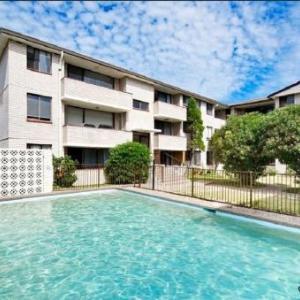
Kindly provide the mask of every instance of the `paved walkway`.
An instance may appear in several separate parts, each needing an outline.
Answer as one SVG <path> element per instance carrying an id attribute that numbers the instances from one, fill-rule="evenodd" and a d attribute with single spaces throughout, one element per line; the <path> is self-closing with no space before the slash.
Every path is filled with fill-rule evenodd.
<path id="1" fill-rule="evenodd" d="M 281 214 L 263 211 L 254 209 L 235 206 L 229 204 L 210 201 L 184 196 L 177 195 L 165 192 L 144 189 L 140 188 L 127 187 L 123 189 L 145 194 L 162 198 L 169 200 L 198 206 L 210 209 L 214 209 L 220 211 L 248 217 L 270 222 L 277 224 L 294 227 L 300 228 L 300 217 L 292 216 Z"/>

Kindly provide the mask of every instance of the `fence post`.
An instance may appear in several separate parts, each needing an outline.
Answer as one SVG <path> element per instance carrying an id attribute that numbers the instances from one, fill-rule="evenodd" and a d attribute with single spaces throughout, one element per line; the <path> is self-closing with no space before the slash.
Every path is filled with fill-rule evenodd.
<path id="1" fill-rule="evenodd" d="M 100 179 L 100 175 L 101 171 L 100 173 L 100 167 L 98 167 L 98 187 L 100 187 L 101 180 Z"/>
<path id="2" fill-rule="evenodd" d="M 192 168 L 192 183 L 191 188 L 192 188 L 191 192 L 191 196 L 194 197 L 194 168 Z"/>
<path id="3" fill-rule="evenodd" d="M 152 190 L 155 190 L 155 165 L 153 162 L 152 169 Z"/>
<path id="4" fill-rule="evenodd" d="M 254 172 L 250 171 L 250 208 L 252 207 L 253 201 L 253 173 Z"/>

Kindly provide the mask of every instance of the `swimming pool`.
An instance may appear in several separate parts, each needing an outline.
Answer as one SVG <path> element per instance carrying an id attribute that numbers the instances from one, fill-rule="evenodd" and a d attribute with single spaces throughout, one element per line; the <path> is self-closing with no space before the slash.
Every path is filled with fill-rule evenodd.
<path id="1" fill-rule="evenodd" d="M 48 198 L 40 200 L 4 203 L 0 205 L 0 299 L 173 299 L 299 299 L 300 271 L 300 233 L 231 218 L 229 214 L 216 214 L 202 209 L 181 205 L 134 193 L 114 190 L 95 193 L 85 193 Z"/>

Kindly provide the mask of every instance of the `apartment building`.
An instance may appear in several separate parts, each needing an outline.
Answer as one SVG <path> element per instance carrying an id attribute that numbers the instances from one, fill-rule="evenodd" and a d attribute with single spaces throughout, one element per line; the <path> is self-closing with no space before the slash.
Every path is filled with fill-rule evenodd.
<path id="1" fill-rule="evenodd" d="M 271 94 L 264 98 L 245 101 L 231 105 L 227 108 L 230 114 L 241 115 L 252 112 L 268 113 L 275 109 L 287 106 L 287 105 L 300 104 L 300 81 L 292 84 L 282 89 Z M 278 173 L 286 173 L 286 165 L 281 163 L 277 158 L 272 165 Z"/>
<path id="2" fill-rule="evenodd" d="M 207 144 L 215 129 L 219 128 L 225 124 L 225 106 L 214 100 L 147 77 L 101 61 L 13 31 L 0 29 L 0 148 L 27 148 L 52 149 L 53 154 L 57 156 L 67 154 L 84 165 L 102 165 L 108 157 L 110 148 L 127 141 L 135 141 L 146 144 L 150 149 L 156 163 L 167 164 L 182 164 L 189 160 L 188 153 L 188 136 L 184 131 L 184 123 L 186 119 L 186 104 L 188 98 L 193 97 L 198 101 L 204 119 L 206 151 L 198 154 L 196 163 L 203 167 L 213 167 L 212 154 Z"/>

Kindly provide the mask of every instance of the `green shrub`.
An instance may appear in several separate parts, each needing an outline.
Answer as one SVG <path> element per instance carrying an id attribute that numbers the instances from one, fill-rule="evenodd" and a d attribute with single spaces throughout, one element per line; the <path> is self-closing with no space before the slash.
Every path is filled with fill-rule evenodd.
<path id="1" fill-rule="evenodd" d="M 76 168 L 76 164 L 77 164 L 73 159 L 72 161 L 71 157 L 66 155 L 67 156 L 61 157 L 53 157 L 54 180 L 54 185 L 61 187 L 70 187 L 74 184 L 77 179 L 77 177 L 75 174 Z"/>
<path id="2" fill-rule="evenodd" d="M 105 164 L 105 172 L 106 180 L 110 183 L 116 184 L 139 183 L 145 182 L 148 178 L 149 169 L 151 160 L 150 157 L 150 152 L 147 146 L 140 143 L 134 142 L 130 142 L 118 145 L 110 150 L 110 154 L 109 158 Z"/>

